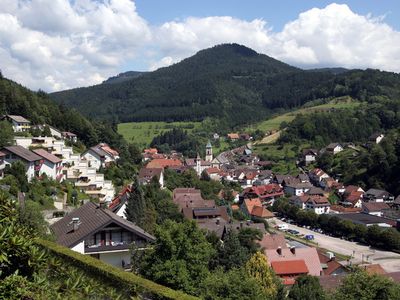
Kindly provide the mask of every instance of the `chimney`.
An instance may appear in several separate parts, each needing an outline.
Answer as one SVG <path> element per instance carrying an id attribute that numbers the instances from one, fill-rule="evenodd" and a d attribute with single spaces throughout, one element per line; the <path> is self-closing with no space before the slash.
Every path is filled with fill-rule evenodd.
<path id="1" fill-rule="evenodd" d="M 282 253 L 282 248 L 280 246 L 277 248 L 277 252 L 279 256 L 280 255 L 281 257 Z"/>
<path id="2" fill-rule="evenodd" d="M 330 261 L 334 261 L 335 259 L 335 254 L 334 253 L 329 251 L 330 252 L 326 252 L 327 256 L 328 256 Z"/>
<path id="3" fill-rule="evenodd" d="M 72 218 L 73 231 L 75 232 L 76 231 L 79 229 L 79 225 L 81 224 L 80 219 L 79 217 L 76 217 Z"/>
<path id="4" fill-rule="evenodd" d="M 294 246 L 293 245 L 290 249 L 291 252 L 294 256 L 296 253 L 296 249 L 295 251 L 296 247 Z"/>
<path id="5" fill-rule="evenodd" d="M 240 224 L 240 228 L 243 228 L 243 221 L 241 221 Z"/>

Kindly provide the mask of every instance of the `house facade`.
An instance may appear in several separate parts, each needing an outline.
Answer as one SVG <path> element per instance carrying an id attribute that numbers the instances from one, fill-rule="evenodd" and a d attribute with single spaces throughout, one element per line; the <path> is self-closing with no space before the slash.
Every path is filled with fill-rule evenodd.
<path id="1" fill-rule="evenodd" d="M 161 188 L 164 188 L 164 170 L 161 168 L 148 168 L 142 167 L 139 172 L 138 179 L 140 184 L 145 185 L 150 183 L 153 178 L 153 177 L 157 176 L 158 180 L 159 183 Z"/>
<path id="2" fill-rule="evenodd" d="M 31 127 L 31 122 L 23 117 L 22 116 L 14 115 L 6 115 L 2 117 L 1 120 L 6 120 L 10 122 L 15 133 L 16 132 L 22 132 L 29 131 Z"/>
<path id="3" fill-rule="evenodd" d="M 105 143 L 101 143 L 97 145 L 92 147 L 86 151 L 82 154 L 82 158 L 87 160 L 89 163 L 90 167 L 94 167 L 97 171 L 98 170 L 102 167 L 107 167 L 108 164 L 112 162 L 116 162 L 119 158 L 119 153 L 115 150 L 111 148 L 106 144 Z"/>
<path id="4" fill-rule="evenodd" d="M 89 255 L 105 262 L 111 265 L 122 268 L 129 266 L 131 259 L 130 249 L 133 244 L 140 248 L 146 249 L 147 243 L 155 241 L 155 237 L 146 232 L 142 229 L 134 224 L 118 216 L 109 210 L 101 207 L 93 202 L 88 202 L 51 226 L 56 238 L 57 243 L 70 249 L 85 255 Z"/>
<path id="5" fill-rule="evenodd" d="M 16 161 L 20 161 L 24 163 L 26 170 L 26 175 L 29 182 L 35 177 L 40 176 L 40 172 L 42 165 L 44 162 L 43 158 L 35 153 L 21 146 L 10 146 L 2 148 L 1 152 L 5 153 L 4 160 L 4 165 L 10 165 Z"/>
<path id="6" fill-rule="evenodd" d="M 50 153 L 43 149 L 36 149 L 32 151 L 41 157 L 42 157 L 43 161 L 43 163 L 40 169 L 39 175 L 41 175 L 45 174 L 50 178 L 54 180 L 56 180 L 60 182 L 63 180 L 63 175 L 62 171 L 63 167 L 62 164 L 62 160 L 56 156 Z"/>

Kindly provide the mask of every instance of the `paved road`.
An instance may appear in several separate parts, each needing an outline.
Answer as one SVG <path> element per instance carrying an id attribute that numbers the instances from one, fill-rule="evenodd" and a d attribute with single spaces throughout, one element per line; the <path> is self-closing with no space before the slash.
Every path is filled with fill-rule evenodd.
<path id="1" fill-rule="evenodd" d="M 379 264 L 388 272 L 395 272 L 400 271 L 400 254 L 389 251 L 375 250 L 367 246 L 333 237 L 322 234 L 291 224 L 286 223 L 276 218 L 274 218 L 270 221 L 276 224 L 288 224 L 289 229 L 294 229 L 305 235 L 310 234 L 314 235 L 314 242 L 318 243 L 318 246 L 337 253 L 350 256 L 354 256 L 351 260 L 352 264 L 369 263 L 375 263 Z"/>

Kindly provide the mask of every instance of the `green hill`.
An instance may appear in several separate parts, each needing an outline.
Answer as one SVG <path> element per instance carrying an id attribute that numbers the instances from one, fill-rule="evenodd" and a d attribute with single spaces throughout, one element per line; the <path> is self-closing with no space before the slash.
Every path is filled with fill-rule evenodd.
<path id="1" fill-rule="evenodd" d="M 397 74 L 372 70 L 347 70 L 343 69 L 301 70 L 237 44 L 223 44 L 202 51 L 176 64 L 123 81 L 112 84 L 102 84 L 85 88 L 79 88 L 55 93 L 50 96 L 59 103 L 76 108 L 83 113 L 94 118 L 110 120 L 114 123 L 157 121 L 171 122 L 178 121 L 201 121 L 207 117 L 222 120 L 230 126 L 249 124 L 262 120 L 276 112 L 280 112 L 299 107 L 310 101 L 322 98 L 346 96 L 363 101 L 382 95 L 391 97 L 399 95 L 400 78 Z"/>

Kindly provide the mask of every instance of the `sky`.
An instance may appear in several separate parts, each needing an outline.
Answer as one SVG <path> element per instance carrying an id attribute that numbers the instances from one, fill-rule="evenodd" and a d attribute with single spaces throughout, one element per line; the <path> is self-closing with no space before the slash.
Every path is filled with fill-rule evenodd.
<path id="1" fill-rule="evenodd" d="M 200 1 L 190 0 L 0 0 L 0 68 L 3 75 L 35 90 L 41 89 L 50 92 L 100 83 L 109 77 L 125 71 L 149 71 L 175 63 L 194 54 L 199 50 L 223 43 L 238 43 L 295 66 L 306 68 L 326 67 L 373 68 L 400 73 L 400 0 L 351 0 L 347 1 L 301 0 L 247 0 L 204 0 Z"/>

